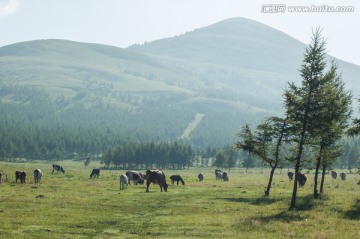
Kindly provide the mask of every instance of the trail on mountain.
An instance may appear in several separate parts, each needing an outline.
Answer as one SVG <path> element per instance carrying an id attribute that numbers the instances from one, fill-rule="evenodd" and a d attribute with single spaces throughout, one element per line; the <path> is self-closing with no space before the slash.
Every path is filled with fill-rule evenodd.
<path id="1" fill-rule="evenodd" d="M 199 124 L 204 116 L 204 114 L 199 113 L 198 112 L 195 116 L 194 120 L 190 123 L 189 123 L 188 127 L 184 130 L 183 134 L 178 138 L 182 139 L 188 139 L 191 132 L 196 129 L 196 128 Z"/>

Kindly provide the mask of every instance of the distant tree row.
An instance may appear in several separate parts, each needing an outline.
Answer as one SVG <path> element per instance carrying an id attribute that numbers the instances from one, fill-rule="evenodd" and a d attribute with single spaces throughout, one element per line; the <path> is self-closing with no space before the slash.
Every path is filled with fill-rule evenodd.
<path id="1" fill-rule="evenodd" d="M 117 98 L 121 105 L 107 101 L 100 97 L 92 96 L 84 90 L 77 90 L 78 94 L 72 98 L 60 97 L 53 99 L 44 91 L 29 87 L 24 87 L 2 84 L 0 88 L 0 160 L 12 160 L 16 158 L 55 160 L 66 158 L 74 155 L 101 154 L 111 147 L 128 142 L 176 142 L 198 111 L 178 104 L 185 99 L 181 94 L 175 96 L 152 94 L 145 95 L 119 92 L 112 92 L 111 97 Z M 207 147 L 220 148 L 234 141 L 233 129 L 242 113 L 217 112 L 210 109 L 203 109 L 207 112 L 198 127 L 191 134 L 187 142 L 197 149 L 203 149 Z M 256 121 L 254 119 L 246 118 L 246 120 Z M 255 119 L 260 115 L 254 115 Z"/>
<path id="2" fill-rule="evenodd" d="M 109 148 L 103 155 L 103 163 L 106 168 L 140 169 L 157 168 L 165 169 L 169 168 L 174 169 L 181 169 L 192 166 L 195 154 L 191 146 L 186 144 L 182 144 L 177 142 L 171 143 L 156 143 L 152 142 L 150 143 L 127 143 L 114 147 Z"/>

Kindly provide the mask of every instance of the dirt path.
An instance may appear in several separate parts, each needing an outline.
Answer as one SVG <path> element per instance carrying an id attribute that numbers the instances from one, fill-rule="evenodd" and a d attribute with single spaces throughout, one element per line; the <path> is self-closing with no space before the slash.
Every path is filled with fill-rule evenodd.
<path id="1" fill-rule="evenodd" d="M 204 114 L 197 113 L 195 116 L 194 120 L 190 123 L 189 123 L 188 127 L 184 130 L 183 134 L 178 138 L 182 139 L 188 139 L 191 132 L 196 129 L 196 128 L 201 121 L 204 116 Z"/>

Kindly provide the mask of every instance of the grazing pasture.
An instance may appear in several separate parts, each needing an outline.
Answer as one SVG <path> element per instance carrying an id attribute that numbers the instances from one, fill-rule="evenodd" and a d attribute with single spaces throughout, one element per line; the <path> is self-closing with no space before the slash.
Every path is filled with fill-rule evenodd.
<path id="1" fill-rule="evenodd" d="M 145 193 L 146 185 L 128 186 L 126 190 L 119 190 L 119 176 L 127 170 L 102 170 L 99 180 L 89 179 L 89 169 L 85 170 L 82 162 L 64 161 L 60 163 L 66 168 L 66 174 L 51 174 L 53 164 L 39 163 L 18 163 L 0 162 L 0 170 L 3 175 L 3 182 L 0 186 L 0 238 L 328 238 L 360 238 L 360 186 L 356 185 L 360 176 L 353 174 L 347 174 L 347 181 L 331 180 L 331 174 L 326 175 L 325 194 L 319 201 L 312 198 L 313 186 L 313 174 L 307 174 L 308 182 L 298 191 L 297 210 L 288 212 L 293 182 L 289 181 L 286 170 L 276 172 L 270 197 L 263 197 L 268 178 L 268 170 L 249 169 L 247 174 L 243 168 L 229 171 L 230 180 L 226 182 L 214 179 L 214 168 L 195 168 L 181 171 L 164 170 L 167 180 L 173 174 L 180 174 L 187 184 L 181 187 L 170 185 L 167 192 L 160 192 L 157 185 L 152 186 L 151 192 Z M 40 187 L 34 186 L 33 180 L 30 176 L 25 184 L 15 184 L 14 172 L 18 169 L 30 172 L 39 167 L 44 173 Z M 199 182 L 197 176 L 200 170 L 204 175 L 204 182 Z M 5 174 L 9 176 L 5 182 Z"/>

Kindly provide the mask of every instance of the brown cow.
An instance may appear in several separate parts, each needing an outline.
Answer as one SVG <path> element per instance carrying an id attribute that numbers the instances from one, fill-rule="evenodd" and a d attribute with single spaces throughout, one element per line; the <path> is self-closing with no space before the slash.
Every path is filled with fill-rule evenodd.
<path id="1" fill-rule="evenodd" d="M 17 171 L 15 172 L 16 180 L 16 184 L 18 180 L 19 178 L 20 180 L 21 184 L 26 183 L 26 172 L 24 171 Z"/>
<path id="2" fill-rule="evenodd" d="M 297 174 L 297 180 L 298 182 L 300 187 L 304 186 L 306 182 L 307 178 L 306 175 L 299 172 Z"/>
<path id="3" fill-rule="evenodd" d="M 166 178 L 164 172 L 160 170 L 147 170 L 146 173 L 146 179 L 147 181 L 146 186 L 147 184 L 146 192 L 149 192 L 149 185 L 152 183 L 156 183 L 160 186 L 161 192 L 164 187 L 164 191 L 167 192 L 168 186 L 168 185 L 166 182 Z"/>

